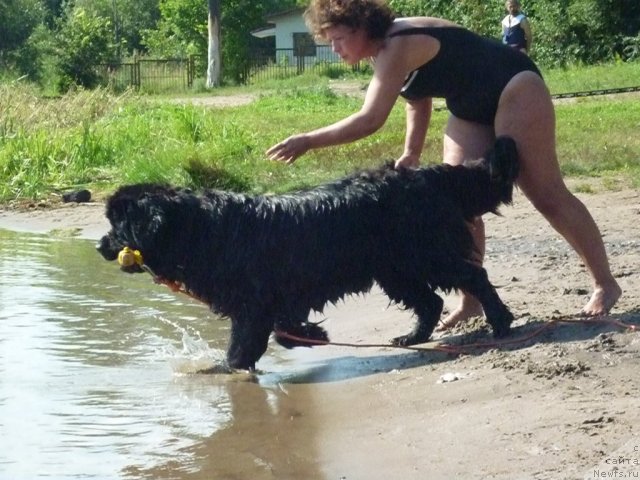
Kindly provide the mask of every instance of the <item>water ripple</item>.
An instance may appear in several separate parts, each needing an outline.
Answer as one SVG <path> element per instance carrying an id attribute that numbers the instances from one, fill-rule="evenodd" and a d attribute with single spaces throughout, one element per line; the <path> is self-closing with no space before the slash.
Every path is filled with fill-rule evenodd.
<path id="1" fill-rule="evenodd" d="M 156 465 L 176 461 L 184 472 L 195 471 L 195 458 L 189 448 L 227 425 L 233 416 L 227 388 L 213 381 L 203 382 L 177 376 L 175 370 L 188 370 L 201 362 L 218 362 L 227 339 L 226 324 L 214 321 L 204 307 L 166 292 L 143 275 L 126 275 L 98 257 L 91 242 L 0 231 L 0 478 L 37 479 L 120 478 L 130 472 L 152 469 Z"/>

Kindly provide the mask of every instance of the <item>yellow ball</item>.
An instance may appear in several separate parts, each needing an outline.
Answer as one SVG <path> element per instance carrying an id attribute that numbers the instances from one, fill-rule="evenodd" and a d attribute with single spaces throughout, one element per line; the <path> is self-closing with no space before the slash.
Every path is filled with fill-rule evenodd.
<path id="1" fill-rule="evenodd" d="M 136 263 L 135 256 L 134 252 L 128 248 L 126 248 L 119 252 L 118 257 L 118 262 L 120 266 L 126 267 L 130 267 Z"/>

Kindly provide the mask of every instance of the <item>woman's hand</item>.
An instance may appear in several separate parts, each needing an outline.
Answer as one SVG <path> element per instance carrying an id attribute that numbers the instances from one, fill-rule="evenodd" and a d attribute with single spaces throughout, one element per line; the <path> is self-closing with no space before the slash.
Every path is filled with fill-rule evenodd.
<path id="1" fill-rule="evenodd" d="M 404 154 L 396 160 L 395 165 L 395 169 L 404 168 L 418 168 L 420 163 L 419 158 L 420 157 L 416 155 Z"/>
<path id="2" fill-rule="evenodd" d="M 268 149 L 266 153 L 272 161 L 273 160 L 280 161 L 289 164 L 293 163 L 297 158 L 307 152 L 310 148 L 310 143 L 308 137 L 304 134 L 298 134 L 289 137 L 281 142 Z"/>

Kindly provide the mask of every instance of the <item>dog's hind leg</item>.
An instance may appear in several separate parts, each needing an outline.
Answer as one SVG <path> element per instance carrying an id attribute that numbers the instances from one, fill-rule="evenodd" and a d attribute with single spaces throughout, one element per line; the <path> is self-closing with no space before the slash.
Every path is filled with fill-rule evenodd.
<path id="1" fill-rule="evenodd" d="M 391 340 L 392 344 L 400 346 L 409 346 L 426 342 L 429 339 L 439 320 L 442 312 L 444 303 L 441 297 L 437 295 L 434 291 L 427 286 L 421 285 L 419 281 L 406 282 L 403 289 L 395 289 L 379 281 L 381 287 L 392 300 L 403 304 L 405 308 L 413 310 L 417 318 L 414 328 L 408 334 L 396 337 Z M 410 283 L 411 287 L 407 288 Z"/>
<path id="2" fill-rule="evenodd" d="M 479 266 L 467 263 L 468 274 L 464 275 L 467 280 L 462 283 L 459 288 L 476 297 L 483 307 L 487 322 L 491 325 L 493 332 L 494 338 L 502 338 L 509 334 L 510 330 L 510 326 L 514 318 L 512 314 L 500 298 L 494 286 L 490 282 L 486 270 Z"/>

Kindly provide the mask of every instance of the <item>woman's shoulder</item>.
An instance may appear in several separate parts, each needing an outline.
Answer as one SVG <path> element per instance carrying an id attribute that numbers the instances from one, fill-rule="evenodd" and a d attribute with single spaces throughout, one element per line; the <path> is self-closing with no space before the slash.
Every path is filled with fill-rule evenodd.
<path id="1" fill-rule="evenodd" d="M 402 17 L 395 19 L 388 33 L 392 34 L 402 30 L 417 28 L 428 28 L 451 27 L 459 27 L 459 25 L 448 20 L 436 17 Z"/>
<path id="2" fill-rule="evenodd" d="M 405 17 L 396 19 L 387 34 L 387 38 L 383 47 L 378 55 L 378 59 L 385 58 L 402 58 L 406 68 L 405 74 L 412 71 L 426 63 L 436 56 L 441 47 L 440 38 L 433 30 L 454 28 L 462 30 L 460 26 L 450 21 L 434 17 Z M 388 63 L 397 65 L 393 61 Z"/>

